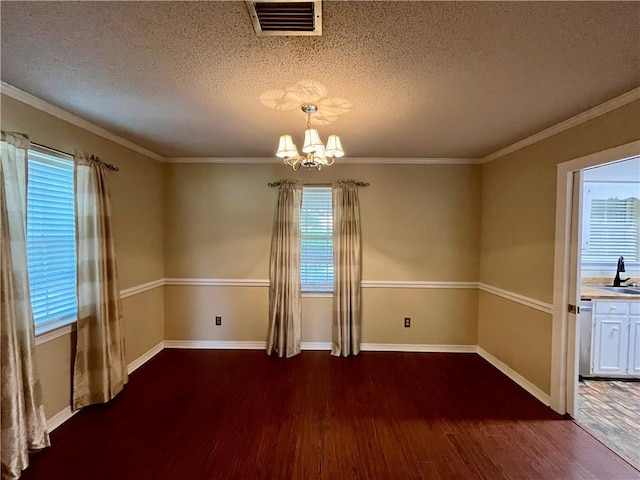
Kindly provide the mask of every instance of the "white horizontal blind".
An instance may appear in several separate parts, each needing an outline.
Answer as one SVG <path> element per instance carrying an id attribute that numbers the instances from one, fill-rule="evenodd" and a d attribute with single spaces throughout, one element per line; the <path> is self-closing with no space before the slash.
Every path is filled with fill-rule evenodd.
<path id="1" fill-rule="evenodd" d="M 41 327 L 47 324 L 77 317 L 76 278 L 76 253 L 74 183 L 74 166 L 72 157 L 33 148 L 29 150 L 28 173 L 27 222 L 27 249 L 29 278 L 32 304 L 36 327 Z"/>
<path id="2" fill-rule="evenodd" d="M 301 218 L 301 287 L 303 292 L 333 292 L 334 269 L 333 262 L 333 227 L 332 204 L 332 190 L 330 186 L 304 186 L 303 191 Z"/>
<path id="3" fill-rule="evenodd" d="M 604 262 L 615 263 L 620 255 L 627 261 L 636 262 L 640 261 L 639 249 L 640 231 L 640 200 L 636 198 L 621 199 L 611 198 L 609 199 L 593 199 L 591 203 L 590 224 L 588 239 L 585 244 L 586 248 L 582 253 L 582 262 Z"/>

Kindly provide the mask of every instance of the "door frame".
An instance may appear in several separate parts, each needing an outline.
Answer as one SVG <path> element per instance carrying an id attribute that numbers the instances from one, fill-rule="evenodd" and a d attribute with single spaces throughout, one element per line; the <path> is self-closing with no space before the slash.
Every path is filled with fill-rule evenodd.
<path id="1" fill-rule="evenodd" d="M 557 164 L 556 216 L 555 237 L 553 294 L 552 338 L 551 361 L 550 405 L 553 410 L 561 414 L 567 413 L 567 395 L 570 390 L 567 385 L 578 381 L 575 375 L 567 373 L 568 357 L 577 358 L 578 353 L 573 345 L 569 341 L 570 336 L 568 331 L 569 321 L 569 314 L 567 308 L 569 301 L 569 291 L 571 270 L 569 265 L 571 252 L 570 247 L 571 217 L 572 211 L 573 173 L 583 169 L 626 159 L 640 155 L 640 140 Z"/>

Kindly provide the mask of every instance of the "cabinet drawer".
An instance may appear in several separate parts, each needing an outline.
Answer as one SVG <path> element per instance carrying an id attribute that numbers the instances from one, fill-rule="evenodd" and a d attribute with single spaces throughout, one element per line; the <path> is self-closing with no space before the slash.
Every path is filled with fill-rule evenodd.
<path id="1" fill-rule="evenodd" d="M 630 302 L 630 313 L 634 315 L 640 315 L 640 301 L 633 301 L 635 302 Z"/>
<path id="2" fill-rule="evenodd" d="M 601 301 L 595 301 L 594 309 L 596 314 L 619 315 L 629 315 L 629 302 Z"/>

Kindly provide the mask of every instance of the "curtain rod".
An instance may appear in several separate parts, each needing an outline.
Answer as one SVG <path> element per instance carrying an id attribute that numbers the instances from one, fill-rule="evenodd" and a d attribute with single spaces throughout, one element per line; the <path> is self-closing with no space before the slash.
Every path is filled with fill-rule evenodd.
<path id="1" fill-rule="evenodd" d="M 73 157 L 76 155 L 60 150 L 47 146 L 39 144 L 35 142 L 29 142 L 33 145 L 43 149 L 48 150 L 55 152 Z M 112 164 L 105 162 L 101 160 L 96 156 L 91 156 L 93 160 L 98 162 L 104 165 L 108 169 L 114 171 L 119 171 L 118 167 Z"/>
<path id="2" fill-rule="evenodd" d="M 347 180 L 343 182 L 351 182 L 360 187 L 366 187 L 370 185 L 369 183 L 360 181 L 351 180 Z M 302 185 L 307 186 L 331 186 L 331 184 L 329 183 L 305 183 Z M 268 186 L 273 187 L 277 187 L 279 186 L 284 182 L 281 180 L 278 181 L 274 182 L 270 182 L 269 181 Z"/>

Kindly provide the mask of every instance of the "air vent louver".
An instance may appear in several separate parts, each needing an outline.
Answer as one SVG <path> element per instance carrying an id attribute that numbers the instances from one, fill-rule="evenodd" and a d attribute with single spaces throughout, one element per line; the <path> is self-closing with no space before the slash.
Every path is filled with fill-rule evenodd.
<path id="1" fill-rule="evenodd" d="M 280 35 L 285 36 L 308 35 L 322 35 L 321 1 L 282 0 L 274 1 L 246 2 L 257 35 Z"/>

